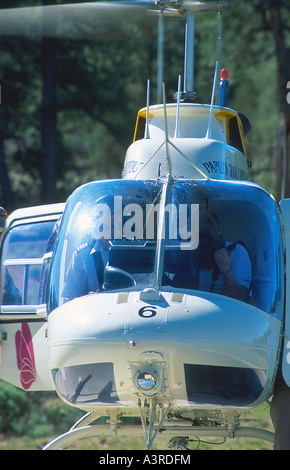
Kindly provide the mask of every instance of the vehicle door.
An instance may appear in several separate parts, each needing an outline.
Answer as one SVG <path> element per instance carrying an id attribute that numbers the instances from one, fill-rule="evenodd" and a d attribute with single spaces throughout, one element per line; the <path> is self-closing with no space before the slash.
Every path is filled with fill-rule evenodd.
<path id="1" fill-rule="evenodd" d="M 0 378 L 26 390 L 53 390 L 48 363 L 48 358 L 46 342 L 46 309 L 41 305 L 39 294 L 43 257 L 57 221 L 61 216 L 64 209 L 64 204 L 53 204 L 15 210 L 7 219 L 1 242 L 1 255 L 0 326 Z"/>
<path id="2" fill-rule="evenodd" d="M 284 236 L 285 262 L 285 308 L 284 331 L 284 335 L 285 335 L 283 348 L 282 371 L 284 379 L 288 386 L 290 386 L 290 199 L 285 199 L 280 202 L 280 207 L 282 214 L 283 232 Z"/>

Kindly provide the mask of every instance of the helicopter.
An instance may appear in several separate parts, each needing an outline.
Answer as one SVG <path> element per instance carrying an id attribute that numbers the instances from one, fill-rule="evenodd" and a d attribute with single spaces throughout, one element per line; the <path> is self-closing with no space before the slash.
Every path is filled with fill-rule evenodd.
<path id="1" fill-rule="evenodd" d="M 192 438 L 207 436 L 228 438 L 253 437 L 273 442 L 273 432 L 240 424 L 258 410 L 266 408 L 272 395 L 280 359 L 285 382 L 290 385 L 289 354 L 290 342 L 281 340 L 288 337 L 290 317 L 288 295 L 290 252 L 290 201 L 286 199 L 277 204 L 269 193 L 249 179 L 249 166 L 245 149 L 245 135 L 250 126 L 246 118 L 227 106 L 228 71 L 221 68 L 221 44 L 222 16 L 226 1 L 212 2 L 110 2 L 105 6 L 112 9 L 132 5 L 137 9 L 154 11 L 158 16 L 158 80 L 161 103 L 150 105 L 150 84 L 148 80 L 146 106 L 138 112 L 133 141 L 126 152 L 122 178 L 89 182 L 76 189 L 64 203 L 17 209 L 7 217 L 1 243 L 0 378 L 30 392 L 54 390 L 66 404 L 86 412 L 67 432 L 48 443 L 44 450 L 63 448 L 80 439 L 105 435 L 122 436 L 144 435 L 148 451 L 160 435 L 170 437 L 169 448 L 186 450 Z M 210 104 L 197 103 L 193 85 L 193 52 L 195 16 L 198 12 L 217 12 L 217 53 Z M 184 87 L 179 76 L 175 103 L 167 104 L 162 68 L 163 22 L 165 15 L 185 17 Z M 247 295 L 224 295 L 222 279 L 230 273 L 222 270 L 214 275 L 204 263 L 212 252 L 226 251 L 233 263 L 236 249 L 240 266 L 244 262 L 243 278 L 247 277 Z M 99 8 L 102 2 L 88 6 Z"/>

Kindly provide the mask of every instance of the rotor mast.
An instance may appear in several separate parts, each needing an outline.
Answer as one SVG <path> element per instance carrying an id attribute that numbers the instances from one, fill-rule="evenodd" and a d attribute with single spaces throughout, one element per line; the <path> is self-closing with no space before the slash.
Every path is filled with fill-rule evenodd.
<path id="1" fill-rule="evenodd" d="M 184 57 L 184 78 L 183 91 L 180 96 L 184 100 L 194 100 L 196 96 L 194 89 L 194 52 L 195 30 L 195 13 L 213 10 L 218 10 L 217 54 L 217 59 L 220 68 L 221 44 L 221 13 L 224 6 L 226 6 L 227 0 L 196 2 L 190 2 L 179 0 L 155 0 L 156 5 L 161 9 L 158 26 L 158 46 L 157 69 L 157 103 L 161 102 L 162 93 L 164 44 L 164 16 L 185 16 L 185 34 Z"/>
<path id="2" fill-rule="evenodd" d="M 184 87 L 183 94 L 188 98 L 195 98 L 194 87 L 194 50 L 195 28 L 195 17 L 193 13 L 186 13 L 185 38 L 185 43 L 184 66 Z"/>

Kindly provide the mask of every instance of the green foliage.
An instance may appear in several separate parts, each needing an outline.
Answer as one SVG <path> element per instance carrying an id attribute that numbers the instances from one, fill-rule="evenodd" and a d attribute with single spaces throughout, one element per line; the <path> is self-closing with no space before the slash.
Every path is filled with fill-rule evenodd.
<path id="1" fill-rule="evenodd" d="M 275 151 L 277 146 L 279 119 L 279 96 L 281 91 L 278 85 L 278 67 L 272 30 L 264 23 L 265 8 L 262 4 L 260 9 L 250 1 L 228 0 L 228 6 L 223 12 L 222 67 L 228 68 L 230 82 L 228 106 L 246 115 L 251 122 L 252 130 L 246 137 L 247 158 L 252 161 L 251 179 L 264 187 L 271 193 L 275 193 L 276 176 L 275 171 Z M 209 101 L 210 86 L 212 82 L 215 57 L 215 50 L 214 45 L 216 30 L 216 18 L 207 19 L 206 15 L 199 17 L 197 27 L 198 31 L 197 76 L 197 85 L 200 89 L 201 99 Z"/>
<path id="2" fill-rule="evenodd" d="M 3 381 L 0 381 L 0 434 L 18 436 L 24 436 L 34 438 L 39 438 L 45 436 L 52 436 L 60 434 L 68 430 L 74 423 L 78 419 L 84 414 L 84 412 L 66 405 L 58 398 L 54 392 L 27 392 Z"/>
<path id="3" fill-rule="evenodd" d="M 55 78 L 56 82 L 56 99 L 49 104 L 56 115 L 56 193 L 53 200 L 64 200 L 79 185 L 93 179 L 120 177 L 126 149 L 132 139 L 137 111 L 145 105 L 146 79 L 151 78 L 151 103 L 156 99 L 156 21 L 152 19 L 142 28 L 132 22 L 122 28 L 122 32 L 103 33 L 91 38 L 92 30 L 85 39 L 57 38 L 51 44 L 56 62 Z M 223 16 L 222 66 L 228 68 L 230 73 L 230 87 L 229 106 L 247 115 L 252 124 L 252 131 L 246 141 L 248 157 L 253 163 L 252 179 L 274 193 L 276 181 L 274 160 L 277 147 L 282 90 L 278 80 L 279 67 L 270 11 L 265 2 L 229 0 Z M 0 121 L 0 144 L 2 138 L 4 145 L 4 154 L 16 206 L 40 203 L 43 197 L 42 188 L 48 173 L 43 166 L 42 113 L 43 98 L 42 37 L 30 37 L 0 36 L 0 76 L 1 92 Z M 215 14 L 196 14 L 195 88 L 200 102 L 209 102 L 212 85 L 215 58 L 216 18 Z M 184 21 L 165 19 L 164 77 L 168 102 L 176 90 L 178 74 L 183 74 Z M 40 4 L 36 0 L 2 2 L 4 7 Z M 290 33 L 285 27 L 286 54 L 290 51 Z M 285 25 L 289 16 L 289 10 L 280 2 Z"/>

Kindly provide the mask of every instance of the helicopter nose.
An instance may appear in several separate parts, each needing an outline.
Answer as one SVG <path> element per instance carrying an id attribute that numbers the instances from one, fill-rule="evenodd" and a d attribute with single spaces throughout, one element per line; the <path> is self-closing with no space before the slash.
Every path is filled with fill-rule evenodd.
<path id="1" fill-rule="evenodd" d="M 48 342 L 50 366 L 56 389 L 63 400 L 85 409 L 95 406 L 136 406 L 137 398 L 158 396 L 159 401 L 172 402 L 175 407 L 220 405 L 235 406 L 248 406 L 262 402 L 268 396 L 275 372 L 277 343 L 281 324 L 277 319 L 247 304 L 217 294 L 191 295 L 180 292 L 167 292 L 152 300 L 137 292 L 94 294 L 68 302 L 48 315 Z"/>
<path id="2" fill-rule="evenodd" d="M 140 299 L 138 292 L 113 294 L 93 294 L 68 302 L 51 313 L 48 318 L 48 340 L 49 354 L 52 376 L 57 390 L 63 399 L 71 404 L 121 404 L 132 405 L 136 402 L 135 394 L 139 392 L 148 397 L 163 393 L 165 389 L 164 382 L 166 358 L 166 323 L 168 304 L 165 299 L 156 305 L 150 305 Z"/>

